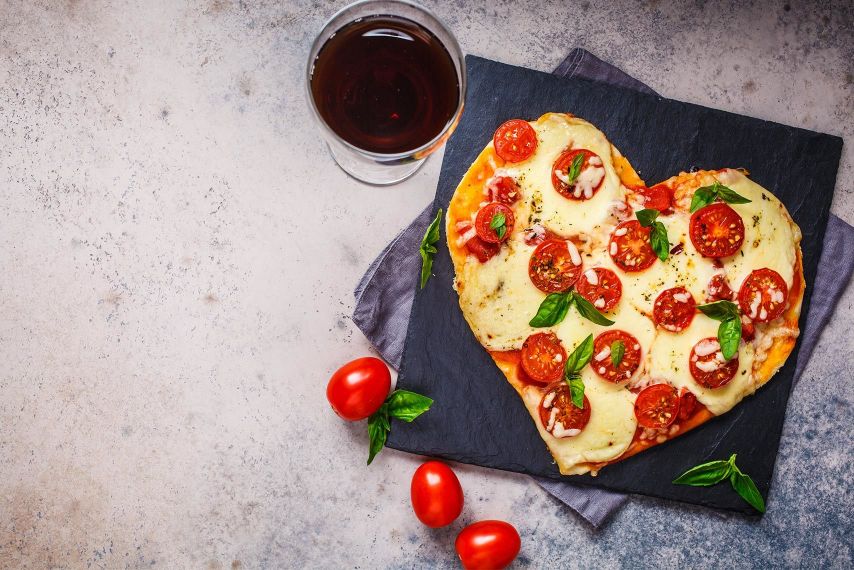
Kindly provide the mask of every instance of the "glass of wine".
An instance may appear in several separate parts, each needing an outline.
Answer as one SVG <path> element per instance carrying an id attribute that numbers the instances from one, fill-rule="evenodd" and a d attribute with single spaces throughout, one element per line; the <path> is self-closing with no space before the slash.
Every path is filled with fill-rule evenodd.
<path id="1" fill-rule="evenodd" d="M 402 181 L 416 172 L 427 156 L 442 146 L 455 129 L 462 112 L 465 94 L 465 63 L 456 39 L 438 19 L 424 8 L 402 0 L 365 0 L 350 5 L 337 12 L 324 26 L 312 46 L 307 66 L 306 85 L 309 106 L 336 162 L 350 176 L 369 184 L 388 185 Z"/>

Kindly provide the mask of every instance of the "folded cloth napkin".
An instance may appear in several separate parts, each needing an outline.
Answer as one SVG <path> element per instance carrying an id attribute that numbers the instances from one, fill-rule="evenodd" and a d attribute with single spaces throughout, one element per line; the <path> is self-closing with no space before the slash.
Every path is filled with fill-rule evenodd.
<path id="1" fill-rule="evenodd" d="M 353 320 L 380 354 L 395 368 L 399 368 L 412 305 L 420 272 L 419 244 L 433 216 L 431 204 L 408 226 L 402 230 L 372 263 L 355 290 L 356 303 Z M 831 214 L 828 224 L 810 306 L 802 336 L 795 377 L 797 381 L 854 270 L 854 227 Z M 580 486 L 550 479 L 534 478 L 543 488 L 577 512 L 596 528 L 628 499 L 626 495 L 596 488 Z M 581 48 L 572 51 L 553 73 L 558 75 L 598 81 L 653 94 L 649 87 Z"/>

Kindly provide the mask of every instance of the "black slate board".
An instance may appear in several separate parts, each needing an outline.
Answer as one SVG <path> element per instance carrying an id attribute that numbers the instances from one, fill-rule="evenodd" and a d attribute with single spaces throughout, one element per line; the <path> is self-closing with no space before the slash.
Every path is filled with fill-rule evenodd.
<path id="1" fill-rule="evenodd" d="M 443 232 L 430 283 L 415 298 L 397 387 L 415 390 L 437 400 L 432 410 L 413 423 L 393 429 L 386 445 L 399 450 L 638 494 L 660 497 L 750 514 L 756 514 L 726 485 L 703 489 L 671 485 L 672 478 L 697 463 L 738 453 L 740 467 L 752 476 L 763 496 L 768 494 L 797 358 L 793 354 L 771 382 L 730 412 L 681 437 L 600 471 L 599 476 L 562 477 L 521 401 L 465 322 L 452 286 L 453 270 Z M 649 184 L 686 170 L 743 167 L 749 169 L 752 179 L 779 197 L 802 230 L 806 291 L 801 315 L 807 314 L 843 143 L 840 138 L 579 79 L 568 79 L 467 55 L 468 90 L 462 122 L 447 144 L 434 206 L 446 208 L 460 179 L 502 121 L 517 117 L 533 119 L 548 111 L 569 112 L 590 121 L 606 134 Z"/>

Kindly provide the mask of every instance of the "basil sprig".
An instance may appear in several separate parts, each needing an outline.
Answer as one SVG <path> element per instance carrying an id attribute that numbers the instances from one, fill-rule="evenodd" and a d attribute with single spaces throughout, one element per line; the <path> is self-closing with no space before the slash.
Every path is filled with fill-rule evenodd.
<path id="1" fill-rule="evenodd" d="M 660 260 L 665 261 L 669 255 L 670 246 L 666 228 L 662 222 L 655 220 L 661 213 L 655 209 L 644 209 L 639 211 L 635 214 L 642 227 L 651 227 L 650 239 L 652 248 Z"/>
<path id="2" fill-rule="evenodd" d="M 506 232 L 506 219 L 505 214 L 499 212 L 494 215 L 491 220 L 489 225 L 490 229 L 494 230 L 498 238 L 501 239 L 503 238 Z"/>
<path id="3" fill-rule="evenodd" d="M 563 321 L 571 306 L 575 306 L 581 316 L 601 326 L 609 326 L 615 323 L 605 317 L 594 305 L 572 289 L 565 292 L 549 294 L 541 303 L 536 314 L 529 323 L 530 327 L 540 328 L 553 326 Z"/>
<path id="4" fill-rule="evenodd" d="M 740 195 L 726 186 L 722 185 L 716 179 L 712 185 L 698 188 L 693 195 L 690 207 L 691 214 L 697 210 L 710 204 L 719 198 L 724 202 L 732 204 L 744 204 L 752 201 Z"/>
<path id="5" fill-rule="evenodd" d="M 374 458 L 384 447 L 390 429 L 390 417 L 409 423 L 431 408 L 433 400 L 425 396 L 406 390 L 394 390 L 376 412 L 369 417 L 368 422 L 369 446 L 369 456 L 366 464 L 370 465 Z"/>
<path id="6" fill-rule="evenodd" d="M 728 460 L 716 460 L 693 467 L 675 479 L 672 484 L 677 484 L 693 486 L 712 486 L 728 478 L 732 487 L 743 499 L 760 513 L 764 513 L 766 509 L 765 502 L 752 479 L 738 468 L 735 462 L 737 454 L 732 454 Z"/>
<path id="7" fill-rule="evenodd" d="M 615 368 L 619 367 L 623 359 L 625 352 L 625 343 L 621 340 L 617 340 L 611 343 L 610 350 L 610 355 L 611 361 L 614 367 Z"/>
<path id="8" fill-rule="evenodd" d="M 581 168 L 584 161 L 585 157 L 583 153 L 579 153 L 574 157 L 569 169 L 566 171 L 567 180 L 566 184 L 570 187 L 574 185 L 581 172 Z"/>
<path id="9" fill-rule="evenodd" d="M 590 334 L 572 351 L 567 358 L 564 369 L 564 379 L 569 386 L 572 403 L 580 409 L 583 409 L 584 392 L 585 388 L 580 372 L 589 362 L 592 357 L 594 344 L 593 335 Z"/>
<path id="10" fill-rule="evenodd" d="M 742 325 L 737 305 L 731 301 L 723 300 L 718 301 L 698 306 L 696 307 L 707 316 L 720 322 L 717 335 L 723 356 L 727 361 L 737 353 L 742 333 Z"/>
<path id="11" fill-rule="evenodd" d="M 419 251 L 422 261 L 420 280 L 420 289 L 424 288 L 431 275 L 434 254 L 438 252 L 435 246 L 439 239 L 439 225 L 444 211 L 440 208 L 427 230 L 420 244 Z"/>

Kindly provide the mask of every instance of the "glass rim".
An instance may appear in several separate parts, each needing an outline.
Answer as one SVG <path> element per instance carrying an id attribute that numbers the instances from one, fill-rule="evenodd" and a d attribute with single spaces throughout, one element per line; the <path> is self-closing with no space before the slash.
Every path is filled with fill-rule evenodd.
<path id="1" fill-rule="evenodd" d="M 335 12 L 321 27 L 310 48 L 305 77 L 305 92 L 309 107 L 316 120 L 326 132 L 342 145 L 367 157 L 385 161 L 392 161 L 410 158 L 418 159 L 426 157 L 438 145 L 445 139 L 458 122 L 463 110 L 466 91 L 466 80 L 465 57 L 454 35 L 438 17 L 425 7 L 406 0 L 360 0 L 347 5 Z M 438 134 L 425 144 L 405 152 L 393 153 L 378 153 L 363 149 L 342 138 L 322 117 L 316 105 L 311 88 L 311 82 L 315 59 L 328 38 L 321 43 L 321 38 L 335 20 L 355 8 L 367 5 L 380 3 L 402 5 L 423 13 L 433 20 L 440 29 L 448 36 L 449 43 L 439 40 L 458 69 L 459 90 L 457 106 L 452 116 Z M 334 33 L 350 23 L 358 21 L 362 16 L 344 24 L 333 32 Z M 387 14 L 377 13 L 376 16 L 398 16 L 395 14 Z M 419 25 L 424 25 L 415 21 Z"/>

